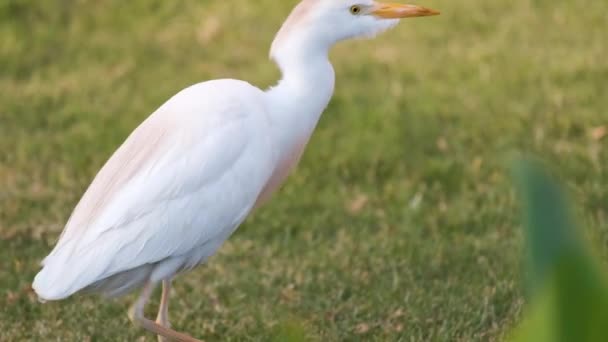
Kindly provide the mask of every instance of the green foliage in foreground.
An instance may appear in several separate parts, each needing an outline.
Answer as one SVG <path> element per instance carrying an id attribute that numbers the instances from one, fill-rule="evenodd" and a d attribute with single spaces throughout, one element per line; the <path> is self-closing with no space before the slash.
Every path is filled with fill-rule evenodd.
<path id="1" fill-rule="evenodd" d="M 558 166 L 574 196 L 587 234 L 597 241 L 607 241 L 608 215 L 608 149 L 605 135 L 608 67 L 606 36 L 608 4 L 604 1 L 430 0 L 419 4 L 442 10 L 442 16 L 409 21 L 375 41 L 344 43 L 331 54 L 338 74 L 336 93 L 299 167 L 277 198 L 251 218 L 207 265 L 177 279 L 171 305 L 172 326 L 209 341 L 265 341 L 288 334 L 293 326 L 311 341 L 483 341 L 503 339 L 521 317 L 520 262 L 522 244 L 515 197 L 504 163 L 514 150 L 534 153 Z M 135 126 L 176 91 L 200 80 L 225 77 L 245 79 L 265 88 L 275 82 L 279 73 L 266 57 L 270 39 L 296 1 L 110 0 L 8 0 L 0 2 L 0 340 L 94 341 L 154 340 L 131 325 L 125 313 L 134 296 L 110 302 L 94 297 L 76 297 L 63 302 L 40 305 L 28 289 L 41 258 L 49 252 L 74 205 L 98 169 Z"/>
<path id="2" fill-rule="evenodd" d="M 534 162 L 526 161 L 521 163 L 516 167 L 521 196 L 524 201 L 527 220 L 526 229 L 529 254 L 528 263 L 529 267 L 530 289 L 533 305 L 529 308 L 528 317 L 514 335 L 513 342 L 604 342 L 608 337 L 608 285 L 606 272 L 599 269 L 596 261 L 590 256 L 589 249 L 582 241 L 581 233 L 576 227 L 562 190 L 546 173 L 541 166 Z"/>

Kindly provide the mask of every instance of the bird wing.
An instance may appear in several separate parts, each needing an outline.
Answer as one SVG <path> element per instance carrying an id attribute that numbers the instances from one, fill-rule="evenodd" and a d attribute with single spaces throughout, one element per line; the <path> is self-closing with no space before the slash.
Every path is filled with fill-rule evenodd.
<path id="1" fill-rule="evenodd" d="M 125 270 L 160 261 L 173 256 L 183 255 L 216 239 L 223 241 L 246 217 L 273 171 L 276 157 L 269 137 L 263 133 L 268 130 L 265 111 L 259 90 L 244 82 L 224 80 L 202 83 L 182 91 L 155 112 L 135 130 L 99 172 L 72 214 L 54 250 L 43 262 L 44 268 L 36 277 L 35 283 L 47 299 L 63 298 L 96 281 Z"/>

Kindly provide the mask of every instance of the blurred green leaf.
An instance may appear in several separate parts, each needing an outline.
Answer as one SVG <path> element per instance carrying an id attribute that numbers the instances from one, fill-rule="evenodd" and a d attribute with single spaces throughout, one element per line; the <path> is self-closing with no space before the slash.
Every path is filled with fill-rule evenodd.
<path id="1" fill-rule="evenodd" d="M 563 190 L 556 181 L 550 176 L 542 165 L 535 161 L 525 160 L 517 163 L 515 173 L 524 207 L 525 217 L 525 232 L 528 243 L 528 253 L 527 266 L 529 274 L 529 285 L 532 296 L 532 304 L 527 319 L 515 333 L 512 341 L 523 342 L 583 341 L 594 342 L 607 341 L 608 334 L 608 288 L 605 276 L 589 253 L 577 229 Z"/>
<path id="2" fill-rule="evenodd" d="M 514 171 L 524 209 L 525 229 L 525 235 L 528 246 L 526 264 L 528 275 L 528 287 L 530 292 L 534 292 L 536 286 L 543 284 L 549 273 L 553 271 L 560 256 L 567 254 L 581 254 L 584 249 L 574 226 L 572 215 L 563 191 L 557 182 L 549 176 L 545 169 L 538 161 L 525 160 L 517 163 Z"/>

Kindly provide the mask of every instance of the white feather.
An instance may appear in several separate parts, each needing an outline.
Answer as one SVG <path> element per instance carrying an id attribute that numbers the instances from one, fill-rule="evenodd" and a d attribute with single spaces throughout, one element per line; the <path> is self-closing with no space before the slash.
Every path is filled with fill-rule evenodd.
<path id="1" fill-rule="evenodd" d="M 44 267 L 35 279 L 33 287 L 42 298 L 52 300 L 64 298 L 98 281 L 119 273 L 145 265 L 158 263 L 175 255 L 187 255 L 207 246 L 209 250 L 202 253 L 201 258 L 209 257 L 243 220 L 255 204 L 258 196 L 274 170 L 276 151 L 268 134 L 269 126 L 260 91 L 244 82 L 229 80 L 222 80 L 198 84 L 179 93 L 148 118 L 124 143 L 101 170 L 74 211 L 55 249 L 44 261 Z"/>

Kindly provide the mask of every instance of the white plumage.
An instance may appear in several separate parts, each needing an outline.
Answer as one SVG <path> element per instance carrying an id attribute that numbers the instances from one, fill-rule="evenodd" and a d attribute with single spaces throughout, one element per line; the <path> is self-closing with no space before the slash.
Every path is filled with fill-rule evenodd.
<path id="1" fill-rule="evenodd" d="M 44 268 L 36 277 L 34 287 L 41 297 L 49 300 L 62 299 L 98 281 L 127 270 L 148 273 L 154 282 L 163 279 L 179 270 L 194 266 L 212 254 L 249 212 L 276 165 L 277 151 L 268 134 L 270 123 L 262 101 L 263 93 L 245 82 L 229 80 L 202 83 L 186 89 L 171 99 L 139 126 L 103 167 L 77 206 L 53 252 L 44 261 Z M 118 289 L 106 288 L 105 293 L 112 295 L 122 294 Z M 152 268 L 139 268 L 150 264 L 157 264 Z"/>
<path id="2" fill-rule="evenodd" d="M 272 44 L 271 55 L 281 69 L 284 77 L 276 87 L 264 92 L 244 81 L 220 80 L 201 83 L 181 91 L 158 109 L 133 132 L 99 172 L 73 212 L 56 246 L 43 262 L 43 267 L 34 280 L 33 288 L 43 300 L 60 300 L 80 291 L 100 292 L 108 296 L 119 296 L 143 285 L 143 293 L 131 312 L 132 321 L 161 336 L 184 341 L 195 340 L 168 328 L 167 307 L 170 280 L 179 272 L 197 266 L 213 254 L 255 207 L 264 202 L 277 188 L 297 162 L 334 90 L 334 71 L 327 57 L 329 49 L 339 40 L 374 35 L 395 25 L 399 18 L 438 14 L 432 10 L 410 5 L 383 4 L 370 0 L 304 0 L 294 10 Z M 164 290 L 157 323 L 144 319 L 143 309 L 154 285 L 162 281 Z"/>

